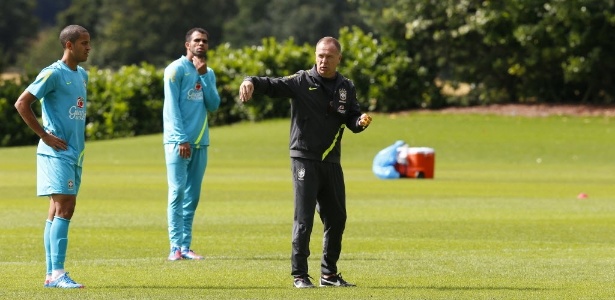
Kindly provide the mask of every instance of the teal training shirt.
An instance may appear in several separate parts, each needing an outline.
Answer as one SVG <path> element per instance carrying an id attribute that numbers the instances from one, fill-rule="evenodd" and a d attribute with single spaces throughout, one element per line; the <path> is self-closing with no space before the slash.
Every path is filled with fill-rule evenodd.
<path id="1" fill-rule="evenodd" d="M 39 99 L 42 109 L 43 128 L 48 132 L 67 142 L 69 148 L 64 151 L 56 151 L 40 140 L 38 146 L 37 153 L 68 160 L 82 167 L 85 144 L 85 125 L 86 115 L 88 74 L 82 67 L 78 66 L 76 72 L 59 60 L 48 67 L 44 68 L 26 90 Z"/>
<path id="2" fill-rule="evenodd" d="M 164 134 L 163 139 L 164 144 L 179 144 L 187 142 L 193 145 L 209 145 L 209 130 L 207 122 L 207 113 L 217 110 L 220 104 L 220 98 L 216 86 L 216 79 L 214 71 L 208 67 L 207 73 L 200 75 L 191 61 L 183 55 L 164 69 L 164 94 L 163 117 Z"/>

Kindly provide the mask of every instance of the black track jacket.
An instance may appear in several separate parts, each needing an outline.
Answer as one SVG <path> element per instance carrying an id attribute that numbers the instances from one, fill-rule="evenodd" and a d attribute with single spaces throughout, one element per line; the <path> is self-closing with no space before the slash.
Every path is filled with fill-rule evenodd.
<path id="1" fill-rule="evenodd" d="M 251 81 L 254 85 L 254 93 L 266 95 L 273 98 L 291 98 L 291 122 L 289 147 L 291 157 L 330 162 L 335 163 L 340 163 L 341 151 L 340 143 L 344 132 L 344 127 L 348 127 L 352 132 L 357 133 L 365 129 L 357 124 L 362 113 L 356 98 L 356 91 L 352 81 L 337 73 L 333 90 L 328 90 L 323 83 L 323 78 L 318 74 L 315 64 L 311 70 L 302 70 L 292 75 L 278 78 L 262 77 L 246 77 L 245 80 Z"/>

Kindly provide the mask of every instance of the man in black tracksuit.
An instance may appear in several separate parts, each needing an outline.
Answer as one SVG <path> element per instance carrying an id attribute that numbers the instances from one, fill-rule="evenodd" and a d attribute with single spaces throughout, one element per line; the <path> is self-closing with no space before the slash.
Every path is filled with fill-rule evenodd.
<path id="1" fill-rule="evenodd" d="M 300 288 L 314 287 L 309 278 L 308 270 L 309 244 L 316 209 L 324 225 L 324 238 L 321 268 L 320 286 L 355 286 L 342 279 L 337 269 L 337 264 L 341 251 L 342 238 L 346 221 L 345 188 L 342 168 L 340 163 L 341 151 L 341 141 L 345 126 L 355 133 L 363 131 L 371 123 L 371 117 L 361 113 L 353 83 L 337 72 L 337 67 L 341 60 L 341 46 L 335 38 L 325 37 L 316 44 L 316 63 L 311 70 L 302 70 L 292 75 L 280 78 L 260 77 L 246 77 L 240 87 L 240 98 L 244 103 L 251 98 L 253 93 L 276 97 L 291 98 L 291 118 L 290 151 L 294 188 L 295 208 L 293 230 L 292 255 L 292 273 L 295 287 Z"/>

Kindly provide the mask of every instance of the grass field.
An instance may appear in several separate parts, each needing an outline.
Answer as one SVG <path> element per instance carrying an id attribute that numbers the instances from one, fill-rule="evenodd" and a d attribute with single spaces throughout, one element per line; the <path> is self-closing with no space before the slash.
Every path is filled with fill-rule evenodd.
<path id="1" fill-rule="evenodd" d="M 413 113 L 394 117 L 377 114 L 367 132 L 355 135 L 347 131 L 343 143 L 343 163 L 346 179 L 349 216 L 339 268 L 346 279 L 359 285 L 355 288 L 297 290 L 292 287 L 290 272 L 290 241 L 292 218 L 292 196 L 287 145 L 288 119 L 212 128 L 210 157 L 195 225 L 194 249 L 207 257 L 204 261 L 167 262 L 168 241 L 166 231 L 166 178 L 160 135 L 88 143 L 82 187 L 70 231 L 67 268 L 73 278 L 88 287 L 80 290 L 43 289 L 45 267 L 42 235 L 48 201 L 35 197 L 35 147 L 0 148 L 0 298 L 5 299 L 612 299 L 615 292 L 615 119 L 602 117 L 556 117 L 536 118 L 484 115 L 447 115 L 436 113 Z M 400 138 L 413 146 L 429 146 L 436 150 L 436 168 L 434 180 L 379 180 L 370 172 L 373 155 Z M 318 278 L 322 228 L 317 219 L 312 237 L 310 267 L 312 276 Z M 585 199 L 576 199 L 579 192 L 590 195 Z"/>

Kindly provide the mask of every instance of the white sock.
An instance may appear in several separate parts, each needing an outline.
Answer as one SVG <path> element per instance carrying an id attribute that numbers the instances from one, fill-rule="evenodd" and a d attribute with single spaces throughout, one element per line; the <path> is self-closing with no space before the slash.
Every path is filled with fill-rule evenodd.
<path id="1" fill-rule="evenodd" d="M 51 278 L 52 276 L 52 280 L 55 280 L 61 276 L 65 273 L 64 269 L 60 269 L 56 270 L 53 270 L 52 273 Z"/>

